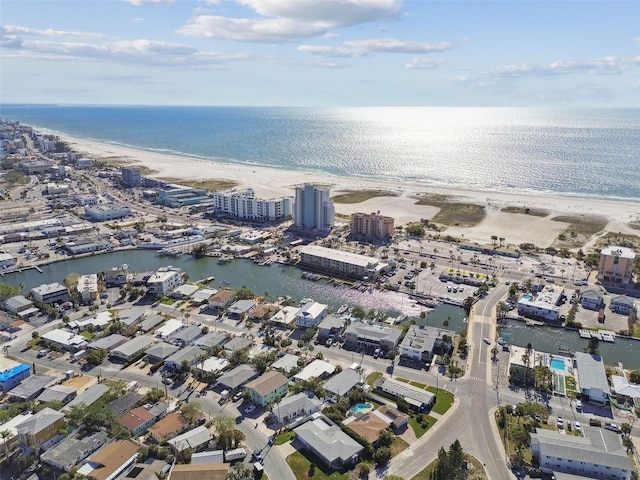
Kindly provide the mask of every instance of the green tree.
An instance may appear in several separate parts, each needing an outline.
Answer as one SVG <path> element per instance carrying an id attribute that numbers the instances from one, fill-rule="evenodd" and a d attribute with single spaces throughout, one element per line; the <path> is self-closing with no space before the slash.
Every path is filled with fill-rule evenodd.
<path id="1" fill-rule="evenodd" d="M 598 353 L 599 343 L 599 339 L 595 337 L 591 337 L 588 341 L 588 344 L 586 348 L 588 353 L 593 355 L 597 355 Z"/>
<path id="2" fill-rule="evenodd" d="M 190 424 L 192 424 L 202 416 L 200 408 L 200 404 L 197 402 L 191 402 L 181 405 L 180 412 L 183 418 Z"/>
<path id="3" fill-rule="evenodd" d="M 245 285 L 243 285 L 236 293 L 236 298 L 239 300 L 248 299 L 252 299 L 255 297 L 252 291 Z"/>
<path id="4" fill-rule="evenodd" d="M 632 383 L 636 384 L 640 384 L 640 370 L 633 370 L 629 372 L 629 381 Z"/>
<path id="5" fill-rule="evenodd" d="M 235 426 L 235 419 L 231 417 L 223 415 L 220 415 L 213 418 L 212 422 L 218 435 L 224 434 L 226 432 L 232 430 Z"/>
<path id="6" fill-rule="evenodd" d="M 387 464 L 391 458 L 391 451 L 389 447 L 380 447 L 375 450 L 374 456 L 374 460 L 378 466 L 383 466 Z"/>
<path id="7" fill-rule="evenodd" d="M 21 293 L 21 289 L 18 287 L 14 287 L 10 285 L 0 282 L 0 301 L 4 301 L 12 297 Z"/>

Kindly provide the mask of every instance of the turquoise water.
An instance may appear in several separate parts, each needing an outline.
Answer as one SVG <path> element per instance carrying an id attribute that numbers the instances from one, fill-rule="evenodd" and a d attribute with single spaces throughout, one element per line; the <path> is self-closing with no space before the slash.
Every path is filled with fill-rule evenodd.
<path id="1" fill-rule="evenodd" d="M 565 370 L 565 364 L 563 359 L 555 358 L 554 357 L 551 361 L 551 367 L 552 369 L 564 372 Z"/>
<path id="2" fill-rule="evenodd" d="M 522 298 L 526 300 L 530 301 L 534 298 L 531 295 L 527 294 L 523 295 Z"/>
<path id="3" fill-rule="evenodd" d="M 635 109 L 443 108 L 399 107 L 375 108 L 195 107 L 13 105 L 0 105 L 0 117 L 63 134 L 162 153 L 175 153 L 202 159 L 362 178 L 487 191 L 530 192 L 540 194 L 551 192 L 561 195 L 640 199 L 640 172 L 637 153 L 640 149 L 640 111 Z"/>
<path id="4" fill-rule="evenodd" d="M 359 413 L 361 412 L 370 410 L 372 407 L 372 405 L 370 404 L 358 404 L 352 408 L 352 412 L 355 414 L 355 413 Z"/>

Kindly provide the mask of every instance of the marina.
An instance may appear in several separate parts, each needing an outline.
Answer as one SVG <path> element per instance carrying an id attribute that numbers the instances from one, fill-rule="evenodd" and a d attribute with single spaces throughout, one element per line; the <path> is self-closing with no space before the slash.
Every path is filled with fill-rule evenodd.
<path id="1" fill-rule="evenodd" d="M 615 332 L 604 330 L 591 330 L 581 329 L 578 331 L 580 338 L 586 339 L 595 338 L 601 341 L 612 343 L 616 341 L 616 336 Z"/>

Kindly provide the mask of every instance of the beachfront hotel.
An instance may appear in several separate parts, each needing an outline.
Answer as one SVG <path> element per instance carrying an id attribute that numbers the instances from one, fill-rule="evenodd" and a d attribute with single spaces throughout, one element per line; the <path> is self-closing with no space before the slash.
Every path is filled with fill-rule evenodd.
<path id="1" fill-rule="evenodd" d="M 292 211 L 293 197 L 285 197 L 274 199 L 259 199 L 255 197 L 255 193 L 253 189 L 249 189 L 238 191 L 232 190 L 225 192 L 214 192 L 212 195 L 214 206 L 217 214 L 235 218 L 262 221 L 269 221 L 282 220 L 292 216 Z"/>
<path id="2" fill-rule="evenodd" d="M 392 237 L 394 233 L 394 218 L 377 214 L 357 213 L 351 214 L 351 235 L 355 238 L 361 238 L 369 240 L 384 240 Z"/>
<path id="3" fill-rule="evenodd" d="M 602 249 L 600 253 L 600 259 L 598 269 L 598 279 L 608 281 L 625 284 L 630 284 L 633 274 L 633 266 L 635 258 L 635 252 L 629 248 L 617 246 L 609 246 Z"/>
<path id="4" fill-rule="evenodd" d="M 330 199 L 330 192 L 328 188 L 321 188 L 311 184 L 307 184 L 296 188 L 295 192 L 294 215 L 294 222 L 296 227 L 308 230 L 314 230 L 322 232 L 327 232 L 331 230 L 335 221 L 335 208 L 333 203 Z"/>

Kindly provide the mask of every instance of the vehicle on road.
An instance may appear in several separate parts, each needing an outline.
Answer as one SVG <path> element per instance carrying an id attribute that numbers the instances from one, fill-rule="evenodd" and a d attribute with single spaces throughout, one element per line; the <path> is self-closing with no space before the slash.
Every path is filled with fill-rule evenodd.
<path id="1" fill-rule="evenodd" d="M 604 428 L 617 433 L 621 433 L 621 429 L 620 428 L 617 424 L 613 423 L 607 423 L 609 422 L 605 423 Z"/>
<path id="2" fill-rule="evenodd" d="M 602 427 L 602 422 L 598 419 L 594 418 L 590 418 L 589 423 L 590 426 Z"/>
<path id="3" fill-rule="evenodd" d="M 580 399 L 577 399 L 576 402 L 576 410 L 578 411 L 582 411 L 582 403 Z"/>
<path id="4" fill-rule="evenodd" d="M 249 413 L 253 412 L 256 408 L 255 405 L 252 404 L 245 408 L 245 413 Z"/>
<path id="5" fill-rule="evenodd" d="M 162 383 L 166 385 L 171 385 L 173 384 L 173 380 L 171 378 L 165 377 L 164 379 L 163 377 Z"/>
<path id="6" fill-rule="evenodd" d="M 49 350 L 44 349 L 40 349 L 37 355 L 38 359 L 39 358 L 47 355 L 48 351 Z"/>
<path id="7" fill-rule="evenodd" d="M 483 337 L 483 341 L 488 345 L 492 344 L 491 343 L 491 340 L 489 338 L 485 337 L 484 339 Z"/>
<path id="8" fill-rule="evenodd" d="M 258 462 L 262 462 L 263 460 L 262 454 L 260 449 L 255 449 L 254 451 L 253 449 L 252 455 L 253 459 L 257 461 Z"/>
<path id="9" fill-rule="evenodd" d="M 381 348 L 379 347 L 374 350 L 373 356 L 375 359 L 379 358 L 379 357 L 381 353 Z"/>

